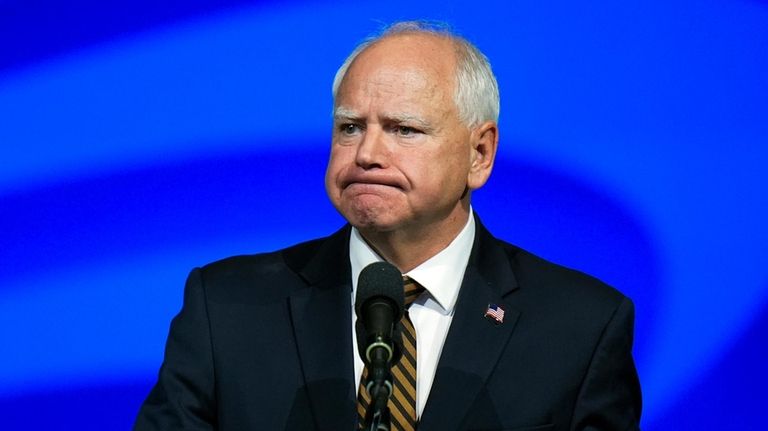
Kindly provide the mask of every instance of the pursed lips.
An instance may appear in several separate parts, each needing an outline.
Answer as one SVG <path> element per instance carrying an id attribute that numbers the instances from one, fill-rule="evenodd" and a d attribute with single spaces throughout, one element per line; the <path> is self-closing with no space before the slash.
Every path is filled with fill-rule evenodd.
<path id="1" fill-rule="evenodd" d="M 361 188 L 372 187 L 370 188 L 381 187 L 390 187 L 399 189 L 403 189 L 402 185 L 399 182 L 392 179 L 378 176 L 352 176 L 343 180 L 342 187 L 344 190 L 352 186 L 361 186 Z"/>

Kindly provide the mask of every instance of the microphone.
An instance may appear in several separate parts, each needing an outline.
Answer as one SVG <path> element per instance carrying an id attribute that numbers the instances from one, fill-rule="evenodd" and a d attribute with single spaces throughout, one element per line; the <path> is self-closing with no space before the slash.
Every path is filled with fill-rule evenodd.
<path id="1" fill-rule="evenodd" d="M 366 426 L 373 430 L 389 429 L 389 414 L 387 402 L 392 392 L 391 368 L 393 363 L 398 360 L 401 354 L 398 337 L 394 337 L 396 325 L 403 316 L 404 299 L 402 275 L 396 267 L 386 262 L 376 262 L 367 266 L 361 271 L 358 281 L 355 309 L 357 317 L 359 353 L 368 367 L 368 378 L 365 386 L 371 398 L 371 402 L 366 413 Z"/>

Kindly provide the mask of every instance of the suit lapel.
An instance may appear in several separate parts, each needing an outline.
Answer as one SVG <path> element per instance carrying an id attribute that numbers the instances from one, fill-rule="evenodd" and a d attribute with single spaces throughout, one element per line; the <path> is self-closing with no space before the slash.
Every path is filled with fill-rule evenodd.
<path id="1" fill-rule="evenodd" d="M 512 333 L 520 312 L 511 307 L 505 298 L 517 289 L 517 282 L 511 270 L 508 257 L 478 220 L 475 241 L 457 302 L 455 312 L 437 368 L 435 377 L 426 406 L 420 421 L 419 430 L 448 430 L 457 429 L 494 368 Z M 489 304 L 501 305 L 505 312 L 503 323 L 498 324 L 483 316 Z"/>
<path id="2" fill-rule="evenodd" d="M 349 228 L 344 228 L 329 238 L 307 262 L 305 266 L 298 268 L 299 274 L 308 283 L 309 288 L 296 291 L 289 299 L 291 316 L 307 394 L 316 429 L 323 430 L 353 429 L 355 422 L 355 388 L 353 380 L 353 359 L 351 331 L 351 289 L 348 250 Z"/>

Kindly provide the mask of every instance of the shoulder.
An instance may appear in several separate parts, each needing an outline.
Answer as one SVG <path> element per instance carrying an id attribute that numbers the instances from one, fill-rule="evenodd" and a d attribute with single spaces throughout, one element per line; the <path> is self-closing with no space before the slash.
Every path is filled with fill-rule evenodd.
<path id="1" fill-rule="evenodd" d="M 310 262 L 327 252 L 328 245 L 339 243 L 338 237 L 343 237 L 345 229 L 342 229 L 331 236 L 310 240 L 275 251 L 255 254 L 231 256 L 194 269 L 190 277 L 198 279 L 206 291 L 209 300 L 240 300 L 249 299 L 249 301 L 268 302 L 282 298 L 307 285 L 303 272 Z M 341 255 L 341 250 L 331 253 L 336 256 Z M 258 290 L 258 297 L 252 294 Z"/>
<path id="2" fill-rule="evenodd" d="M 575 294 L 608 301 L 620 301 L 625 297 L 620 291 L 597 278 L 584 272 L 555 263 L 515 246 L 504 242 L 504 247 L 510 260 L 510 264 L 518 278 L 518 282 L 523 286 L 535 289 L 550 289 L 558 291 L 564 294 Z"/>
<path id="3" fill-rule="evenodd" d="M 621 307 L 633 309 L 631 300 L 618 290 L 592 275 L 552 262 L 505 241 L 488 236 L 492 245 L 501 250 L 517 285 L 515 297 L 522 307 L 545 314 L 554 313 L 563 317 L 570 316 L 577 321 L 588 316 L 602 322 L 610 320 Z"/>
<path id="4" fill-rule="evenodd" d="M 571 352 L 569 357 L 585 359 L 590 357 L 607 333 L 620 334 L 616 339 L 623 349 L 631 344 L 634 324 L 634 306 L 631 300 L 615 288 L 593 276 L 549 261 L 504 241 L 494 240 L 495 244 L 503 251 L 504 260 L 514 277 L 515 287 L 504 297 L 508 305 L 521 313 L 516 331 L 529 335 L 531 340 L 540 340 L 543 333 L 560 348 Z"/>
<path id="5" fill-rule="evenodd" d="M 300 265 L 302 261 L 306 261 L 311 254 L 316 251 L 327 238 L 319 238 L 297 244 L 275 251 L 253 254 L 232 256 L 212 262 L 198 268 L 206 278 L 215 280 L 244 281 L 249 281 L 257 278 L 268 277 L 272 274 L 278 274 L 288 270 L 299 270 L 291 267 Z"/>

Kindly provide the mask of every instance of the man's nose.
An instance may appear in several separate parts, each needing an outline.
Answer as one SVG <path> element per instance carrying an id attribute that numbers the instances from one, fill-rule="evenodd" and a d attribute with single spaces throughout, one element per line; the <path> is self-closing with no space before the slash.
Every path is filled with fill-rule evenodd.
<path id="1" fill-rule="evenodd" d="M 381 128 L 369 126 L 366 130 L 358 146 L 355 160 L 358 165 L 364 169 L 381 168 L 387 168 L 390 151 L 387 140 L 387 136 Z"/>

